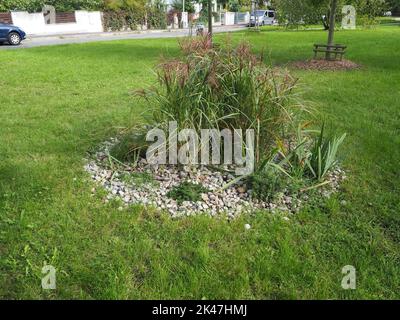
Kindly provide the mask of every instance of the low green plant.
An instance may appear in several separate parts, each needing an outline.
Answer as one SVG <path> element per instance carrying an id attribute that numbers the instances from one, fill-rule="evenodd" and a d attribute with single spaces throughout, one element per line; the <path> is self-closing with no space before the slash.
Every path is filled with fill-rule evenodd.
<path id="1" fill-rule="evenodd" d="M 140 158 L 144 158 L 146 150 L 149 144 L 145 138 L 146 135 L 145 130 L 141 130 L 135 129 L 136 130 L 131 130 L 126 134 L 122 135 L 121 140 L 117 144 L 112 147 L 110 151 L 110 155 L 116 159 L 122 162 L 127 162 L 136 163 Z"/>
<path id="2" fill-rule="evenodd" d="M 207 193 L 209 190 L 202 186 L 203 185 L 193 183 L 186 181 L 172 188 L 167 194 L 168 197 L 173 199 L 177 201 L 178 204 L 180 204 L 184 201 L 200 201 L 201 199 L 201 194 L 203 193 Z"/>
<path id="3" fill-rule="evenodd" d="M 337 152 L 338 148 L 345 138 L 345 134 L 338 138 L 335 136 L 327 136 L 325 132 L 325 124 L 323 124 L 320 131 L 304 129 L 309 124 L 299 125 L 293 142 L 285 147 L 283 143 L 278 144 L 277 148 L 272 152 L 270 156 L 260 163 L 255 172 L 247 178 L 248 182 L 254 193 L 255 197 L 261 200 L 271 200 L 274 194 L 281 191 L 282 188 L 295 192 L 302 189 L 307 190 L 319 187 L 326 184 L 325 178 L 327 174 L 337 163 Z M 318 137 L 313 137 L 311 133 L 319 132 Z M 318 184 L 314 184 L 312 180 L 317 180 Z"/>
<path id="4" fill-rule="evenodd" d="M 273 201 L 278 194 L 284 192 L 295 193 L 299 191 L 306 183 L 303 175 L 299 175 L 298 171 L 294 173 L 294 169 L 297 165 L 293 161 L 297 161 L 296 154 L 296 148 L 290 152 L 290 155 L 286 157 L 282 151 L 281 147 L 276 147 L 257 167 L 255 171 L 246 178 L 248 187 L 252 189 L 253 197 L 263 201 Z"/>
<path id="5" fill-rule="evenodd" d="M 253 197 L 259 200 L 266 201 L 270 201 L 274 199 L 275 195 L 283 190 L 285 186 L 287 181 L 281 172 L 275 168 L 271 166 L 267 166 L 262 170 L 257 171 L 252 174 L 248 179 L 248 185 L 250 189 L 251 187 Z"/>
<path id="6" fill-rule="evenodd" d="M 314 141 L 313 145 L 310 151 L 310 156 L 307 160 L 307 166 L 312 176 L 319 181 L 322 181 L 331 168 L 333 168 L 337 163 L 337 159 L 336 157 L 338 149 L 346 137 L 346 133 L 339 137 L 333 136 L 325 136 L 325 125 L 323 124 L 318 137 Z"/>
<path id="7" fill-rule="evenodd" d="M 295 134 L 291 141 L 285 146 L 285 141 L 278 141 L 278 150 L 281 160 L 279 164 L 282 169 L 285 168 L 286 175 L 300 179 L 304 176 L 307 165 L 307 161 L 310 153 L 308 148 L 309 142 L 309 138 L 305 129 L 307 123 L 305 124 L 299 124 Z"/>
<path id="8" fill-rule="evenodd" d="M 121 180 L 127 183 L 138 185 L 156 185 L 158 184 L 156 180 L 154 179 L 153 175 L 147 172 L 134 172 L 130 173 L 127 173 L 122 176 Z"/>

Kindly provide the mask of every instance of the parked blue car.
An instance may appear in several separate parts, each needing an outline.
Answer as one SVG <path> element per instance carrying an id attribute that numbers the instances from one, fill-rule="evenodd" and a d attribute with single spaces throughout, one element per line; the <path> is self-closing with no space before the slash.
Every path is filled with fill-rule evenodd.
<path id="1" fill-rule="evenodd" d="M 18 27 L 8 24 L 6 24 L 0 23 L 0 43 L 5 42 L 7 42 L 12 45 L 19 45 L 23 39 L 24 40 L 26 38 L 26 34 L 23 30 Z"/>

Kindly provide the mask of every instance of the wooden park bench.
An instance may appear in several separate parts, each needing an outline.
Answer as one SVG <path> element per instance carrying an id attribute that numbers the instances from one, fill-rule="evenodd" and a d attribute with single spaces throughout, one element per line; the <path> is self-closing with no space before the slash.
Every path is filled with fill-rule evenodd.
<path id="1" fill-rule="evenodd" d="M 314 59 L 316 59 L 318 54 L 318 52 L 324 52 L 325 54 L 328 52 L 330 52 L 332 57 L 332 55 L 334 55 L 334 59 L 337 60 L 338 55 L 341 61 L 345 53 L 345 49 L 348 47 L 343 45 L 337 44 L 332 45 L 320 44 L 314 44 L 314 50 L 313 48 L 314 54 Z"/>

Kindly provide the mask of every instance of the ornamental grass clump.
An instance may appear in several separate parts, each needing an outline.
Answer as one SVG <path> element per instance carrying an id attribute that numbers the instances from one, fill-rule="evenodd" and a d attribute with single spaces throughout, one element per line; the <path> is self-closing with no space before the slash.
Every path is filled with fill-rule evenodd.
<path id="1" fill-rule="evenodd" d="M 198 133 L 202 129 L 254 129 L 255 135 L 255 159 L 258 163 L 271 148 L 277 140 L 283 141 L 294 127 L 298 113 L 304 109 L 294 92 L 297 80 L 285 70 L 274 68 L 263 63 L 262 59 L 253 54 L 248 43 L 243 42 L 234 48 L 229 45 L 213 47 L 208 37 L 198 37 L 181 41 L 180 45 L 182 53 L 179 57 L 162 61 L 157 68 L 158 80 L 158 87 L 137 91 L 138 95 L 146 99 L 151 109 L 152 125 L 166 130 L 170 121 L 177 121 L 178 130 L 188 128 L 195 129 Z"/>

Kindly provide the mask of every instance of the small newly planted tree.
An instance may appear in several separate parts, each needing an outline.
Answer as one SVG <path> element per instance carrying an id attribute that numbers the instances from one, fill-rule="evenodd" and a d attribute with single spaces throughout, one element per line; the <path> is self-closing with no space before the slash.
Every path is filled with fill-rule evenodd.
<path id="1" fill-rule="evenodd" d="M 300 25 L 306 25 L 310 24 L 323 23 L 325 28 L 328 29 L 328 19 L 323 19 L 323 17 L 328 18 L 327 13 L 329 10 L 330 0 L 273 0 L 272 5 L 275 9 L 277 11 L 278 21 L 283 22 L 289 27 L 296 27 Z"/>
<path id="2" fill-rule="evenodd" d="M 208 0 L 208 35 L 210 39 L 211 43 L 212 41 L 212 0 Z"/>
<path id="3" fill-rule="evenodd" d="M 273 3 L 276 6 L 278 14 L 278 19 L 281 19 L 289 25 L 309 24 L 315 23 L 322 20 L 325 29 L 328 29 L 328 50 L 334 43 L 334 37 L 336 13 L 338 5 L 341 0 L 274 0 Z M 325 56 L 328 61 L 333 57 L 329 49 Z"/>

